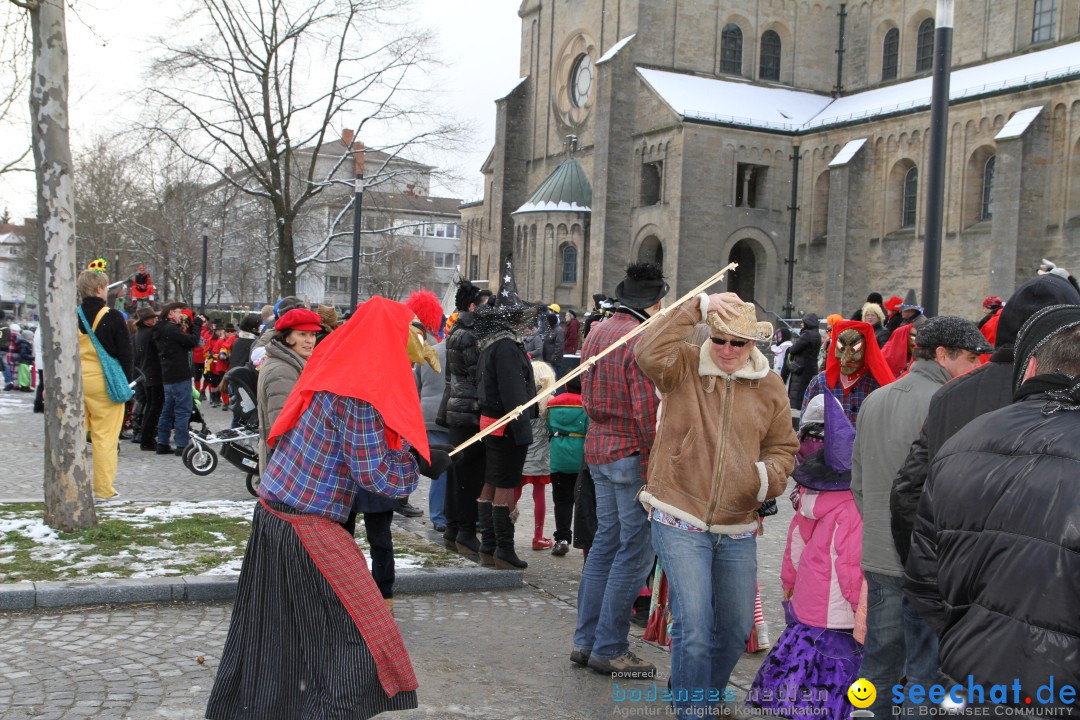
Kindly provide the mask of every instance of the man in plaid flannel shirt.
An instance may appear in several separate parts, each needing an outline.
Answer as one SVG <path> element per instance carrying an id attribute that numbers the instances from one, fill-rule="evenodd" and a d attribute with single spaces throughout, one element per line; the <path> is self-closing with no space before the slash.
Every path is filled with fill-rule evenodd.
<path id="1" fill-rule="evenodd" d="M 585 457 L 595 486 L 597 527 L 579 585 L 578 614 L 571 661 L 605 674 L 616 672 L 645 677 L 654 675 L 656 669 L 629 650 L 628 637 L 631 608 L 653 563 L 647 514 L 636 498 L 645 480 L 649 452 L 654 439 L 658 402 L 654 385 L 639 368 L 632 353 L 635 337 L 599 361 L 583 376 L 582 401 L 590 422 L 585 444 Z M 669 290 L 658 265 L 644 263 L 628 266 L 627 276 L 616 289 L 621 304 L 612 317 L 593 327 L 582 347 L 582 362 L 602 352 L 660 309 L 660 302 Z"/>

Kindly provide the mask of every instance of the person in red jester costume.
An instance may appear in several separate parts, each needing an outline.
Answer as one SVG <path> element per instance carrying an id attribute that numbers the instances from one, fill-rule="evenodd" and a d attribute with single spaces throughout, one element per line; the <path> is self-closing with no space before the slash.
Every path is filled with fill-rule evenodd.
<path id="1" fill-rule="evenodd" d="M 814 377 L 807 389 L 802 402 L 802 411 L 805 412 L 810 400 L 816 395 L 828 391 L 839 401 L 853 425 L 864 400 L 872 391 L 893 381 L 895 376 L 888 366 L 875 338 L 873 327 L 864 322 L 847 320 L 834 324 L 831 337 L 831 351 L 827 357 L 825 370 Z"/>

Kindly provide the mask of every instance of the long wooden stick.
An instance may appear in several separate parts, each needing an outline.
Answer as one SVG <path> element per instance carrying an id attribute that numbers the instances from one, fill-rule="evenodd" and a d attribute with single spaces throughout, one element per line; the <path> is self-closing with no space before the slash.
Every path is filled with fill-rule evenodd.
<path id="1" fill-rule="evenodd" d="M 729 271 L 738 267 L 738 263 L 730 263 L 722 269 L 665 308 L 649 317 L 607 348 L 586 360 L 573 370 L 560 378 L 555 383 L 539 393 L 529 401 L 509 411 L 501 418 L 459 445 L 449 455 L 453 456 L 514 420 L 523 412 L 543 399 L 553 394 L 556 389 L 582 374 L 598 361 L 642 332 L 656 319 L 663 316 L 689 299 L 697 295 L 720 280 Z"/>

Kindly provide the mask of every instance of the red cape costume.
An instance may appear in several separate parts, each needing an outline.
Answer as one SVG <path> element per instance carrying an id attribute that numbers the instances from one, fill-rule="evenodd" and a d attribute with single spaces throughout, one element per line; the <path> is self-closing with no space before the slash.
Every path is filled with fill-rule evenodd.
<path id="1" fill-rule="evenodd" d="M 346 323 L 332 332 L 313 352 L 269 434 L 268 443 L 272 447 L 278 438 L 290 430 L 309 406 L 315 393 L 321 391 L 362 400 L 372 405 L 382 416 L 388 448 L 402 449 L 401 437 L 405 439 L 426 459 L 430 459 L 427 435 L 411 363 L 405 348 L 414 313 L 403 304 L 375 296 L 362 304 Z"/>
<path id="2" fill-rule="evenodd" d="M 838 336 L 843 332 L 850 329 L 860 332 L 866 343 L 864 358 L 864 372 L 869 371 L 881 387 L 895 381 L 895 375 L 888 365 L 875 338 L 873 327 L 867 323 L 860 321 L 843 320 L 833 325 L 830 348 L 826 358 L 826 382 L 830 388 L 835 388 L 840 376 L 840 362 L 836 356 L 835 351 Z"/>

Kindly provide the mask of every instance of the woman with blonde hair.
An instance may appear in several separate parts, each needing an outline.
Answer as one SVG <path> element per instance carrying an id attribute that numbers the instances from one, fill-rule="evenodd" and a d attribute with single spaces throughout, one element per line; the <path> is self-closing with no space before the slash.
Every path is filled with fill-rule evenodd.
<path id="1" fill-rule="evenodd" d="M 77 279 L 77 288 L 81 301 L 78 314 L 79 343 L 86 423 L 93 449 L 93 485 L 95 498 L 103 501 L 119 495 L 113 485 L 116 475 L 119 438 L 124 419 L 125 403 L 112 401 L 107 389 L 104 363 L 112 361 L 100 355 L 105 353 L 119 363 L 128 382 L 133 378 L 133 352 L 130 332 L 122 313 L 107 306 L 108 286 L 105 260 L 95 260 L 88 269 L 80 273 Z"/>

